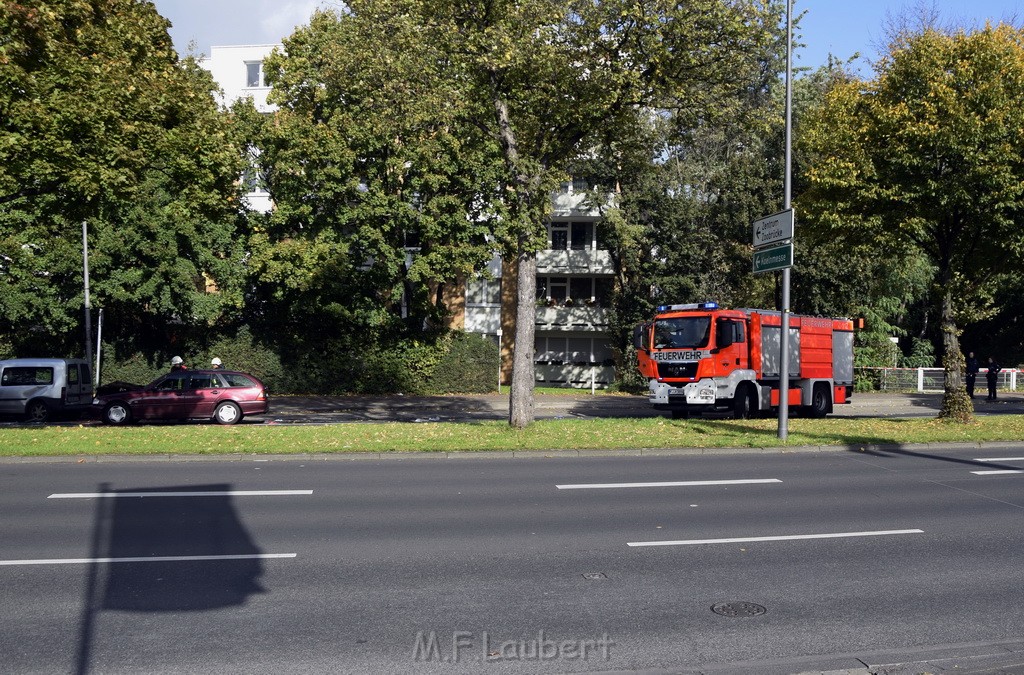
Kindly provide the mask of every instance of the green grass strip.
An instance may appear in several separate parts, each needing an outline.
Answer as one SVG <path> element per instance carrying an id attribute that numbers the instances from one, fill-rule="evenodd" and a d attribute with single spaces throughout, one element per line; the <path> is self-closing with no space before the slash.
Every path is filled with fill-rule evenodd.
<path id="1" fill-rule="evenodd" d="M 1024 417 L 1007 415 L 980 418 L 973 424 L 961 425 L 930 419 L 791 419 L 788 444 L 778 441 L 776 419 L 743 421 L 721 420 L 671 420 L 664 418 L 626 419 L 542 420 L 519 432 L 503 422 L 462 423 L 346 423 L 322 426 L 248 425 L 225 427 L 214 425 L 146 425 L 113 428 L 100 425 L 0 428 L 0 456 L 176 455 L 403 452 L 496 451 L 657 448 L 772 447 L 780 446 L 895 444 L 947 442 L 1017 441 L 1024 439 Z"/>

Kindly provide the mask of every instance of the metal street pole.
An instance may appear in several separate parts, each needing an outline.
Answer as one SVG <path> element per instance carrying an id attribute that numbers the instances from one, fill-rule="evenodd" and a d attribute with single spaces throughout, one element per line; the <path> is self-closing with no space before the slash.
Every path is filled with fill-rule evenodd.
<path id="1" fill-rule="evenodd" d="M 790 303 L 790 268 L 786 267 L 782 272 L 782 278 L 780 360 L 780 400 L 778 422 L 778 437 L 782 440 L 788 440 L 789 386 L 789 341 L 790 336 L 789 325 Z M 789 210 L 791 206 L 792 140 L 791 136 L 792 130 L 792 0 L 787 0 L 786 18 L 787 34 L 785 112 L 785 164 L 784 187 L 784 210 Z"/>
<path id="2" fill-rule="evenodd" d="M 83 220 L 82 225 L 83 259 L 84 292 L 85 336 L 86 362 L 92 367 L 93 360 L 91 326 L 91 315 L 89 281 L 88 249 L 87 232 L 87 222 Z"/>

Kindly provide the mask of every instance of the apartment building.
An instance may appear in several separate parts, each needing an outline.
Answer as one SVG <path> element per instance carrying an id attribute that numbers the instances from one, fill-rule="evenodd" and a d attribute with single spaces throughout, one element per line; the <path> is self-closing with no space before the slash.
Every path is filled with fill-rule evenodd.
<path id="1" fill-rule="evenodd" d="M 547 225 L 548 247 L 538 253 L 538 261 L 534 355 L 536 383 L 547 386 L 604 387 L 614 382 L 615 372 L 608 317 L 615 275 L 612 259 L 600 236 L 598 211 L 587 204 L 586 184 L 566 182 L 552 198 L 552 215 Z M 502 382 L 511 381 L 511 349 L 515 312 L 515 274 L 496 256 L 489 265 L 486 274 L 457 286 L 445 296 L 452 313 L 451 327 L 500 340 L 502 356 Z M 223 90 L 221 103 L 226 106 L 241 98 L 251 97 L 259 111 L 270 114 L 277 108 L 267 103 L 268 90 L 263 77 L 263 60 L 277 45 L 212 46 L 210 56 L 202 61 Z M 253 171 L 243 178 L 251 189 L 245 198 L 252 209 L 265 212 L 272 208 L 270 197 Z"/>
<path id="2" fill-rule="evenodd" d="M 272 114 L 277 108 L 266 101 L 271 88 L 266 85 L 263 70 L 263 60 L 279 45 L 275 44 L 257 45 L 212 46 L 210 55 L 201 60 L 200 65 L 209 71 L 222 90 L 219 102 L 226 107 L 238 100 L 248 97 L 252 99 L 257 110 L 265 114 Z M 261 213 L 269 212 L 272 207 L 270 196 L 255 169 L 251 167 L 242 178 L 248 190 L 244 198 L 250 208 Z"/>

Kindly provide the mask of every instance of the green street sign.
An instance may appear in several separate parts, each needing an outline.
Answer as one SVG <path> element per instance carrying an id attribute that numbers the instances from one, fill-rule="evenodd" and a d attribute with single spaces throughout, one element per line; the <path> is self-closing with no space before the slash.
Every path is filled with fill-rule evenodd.
<path id="1" fill-rule="evenodd" d="M 753 257 L 753 273 L 759 273 L 773 271 L 791 267 L 793 263 L 793 244 L 791 242 L 783 245 L 755 251 Z"/>

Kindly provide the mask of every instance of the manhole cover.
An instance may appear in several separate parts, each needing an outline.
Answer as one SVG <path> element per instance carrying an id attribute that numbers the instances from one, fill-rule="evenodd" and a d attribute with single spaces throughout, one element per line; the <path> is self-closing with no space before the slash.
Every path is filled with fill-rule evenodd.
<path id="1" fill-rule="evenodd" d="M 746 617 L 757 616 L 763 614 L 767 611 L 765 607 L 757 604 L 746 602 L 727 602 L 715 604 L 711 607 L 712 611 L 719 615 L 731 617 Z"/>
<path id="2" fill-rule="evenodd" d="M 604 573 L 600 572 L 594 572 L 590 573 L 583 573 L 582 575 L 585 579 L 590 580 L 596 580 L 607 579 L 607 577 Z"/>

